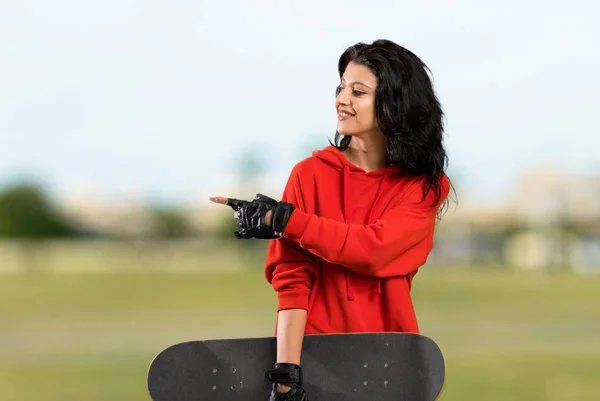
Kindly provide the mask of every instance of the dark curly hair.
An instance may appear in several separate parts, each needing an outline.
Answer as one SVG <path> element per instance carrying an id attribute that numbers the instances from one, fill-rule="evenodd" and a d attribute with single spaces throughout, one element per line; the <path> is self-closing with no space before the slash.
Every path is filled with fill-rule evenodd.
<path id="1" fill-rule="evenodd" d="M 424 178 L 426 183 L 423 189 L 423 199 L 432 189 L 435 193 L 435 203 L 438 203 L 442 194 L 442 180 L 449 160 L 443 145 L 443 122 L 444 114 L 434 91 L 432 82 L 428 74 L 429 69 L 423 61 L 410 51 L 391 41 L 381 39 L 369 44 L 360 42 L 346 49 L 339 59 L 338 70 L 341 78 L 347 66 L 351 62 L 365 66 L 375 75 L 378 81 L 375 96 L 375 110 L 377 125 L 385 137 L 388 158 L 390 164 L 398 165 L 403 176 Z M 342 151 L 348 149 L 352 136 L 343 136 L 336 131 L 335 140 L 331 145 Z M 439 218 L 449 202 L 446 198 L 437 214 Z"/>

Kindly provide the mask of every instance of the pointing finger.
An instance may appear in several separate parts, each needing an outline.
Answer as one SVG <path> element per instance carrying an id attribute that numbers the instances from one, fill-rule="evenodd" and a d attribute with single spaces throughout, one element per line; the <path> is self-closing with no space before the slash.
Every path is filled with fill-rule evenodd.
<path id="1" fill-rule="evenodd" d="M 226 205 L 227 203 L 227 199 L 226 197 L 222 197 L 218 196 L 219 197 L 211 197 L 209 198 L 212 202 L 220 204 L 222 204 Z"/>

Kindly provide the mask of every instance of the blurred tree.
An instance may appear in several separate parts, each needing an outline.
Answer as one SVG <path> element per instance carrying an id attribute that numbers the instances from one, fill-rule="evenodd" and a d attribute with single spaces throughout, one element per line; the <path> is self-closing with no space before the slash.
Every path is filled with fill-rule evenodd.
<path id="1" fill-rule="evenodd" d="M 31 239 L 54 237 L 72 237 L 78 235 L 76 231 L 63 216 L 54 209 L 43 190 L 37 185 L 29 183 L 20 183 L 12 186 L 0 193 L 0 237 L 9 237 Z"/>
<path id="2" fill-rule="evenodd" d="M 228 241 L 231 240 L 237 241 L 234 234 L 237 229 L 236 224 L 237 220 L 231 216 L 224 216 L 216 230 L 214 234 L 217 238 Z"/>
<path id="3" fill-rule="evenodd" d="M 196 233 L 190 222 L 188 220 L 183 212 L 173 207 L 157 206 L 151 208 L 152 218 L 153 222 L 149 231 L 149 236 L 157 238 L 180 238 L 189 237 L 195 235 Z"/>

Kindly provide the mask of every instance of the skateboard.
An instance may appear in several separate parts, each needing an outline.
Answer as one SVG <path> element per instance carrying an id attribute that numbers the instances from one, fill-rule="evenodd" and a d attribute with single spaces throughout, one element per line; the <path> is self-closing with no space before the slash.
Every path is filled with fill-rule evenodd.
<path id="1" fill-rule="evenodd" d="M 353 334 L 311 334 L 304 337 L 300 364 L 303 371 L 303 385 L 310 401 L 432 401 L 437 399 L 444 385 L 446 365 L 442 351 L 436 343 L 427 336 L 411 333 L 357 333 Z M 166 348 L 155 356 L 148 369 L 147 384 L 152 401 L 267 401 L 273 384 L 266 379 L 265 372 L 275 367 L 277 341 L 275 337 L 256 338 L 222 339 L 183 342 Z"/>

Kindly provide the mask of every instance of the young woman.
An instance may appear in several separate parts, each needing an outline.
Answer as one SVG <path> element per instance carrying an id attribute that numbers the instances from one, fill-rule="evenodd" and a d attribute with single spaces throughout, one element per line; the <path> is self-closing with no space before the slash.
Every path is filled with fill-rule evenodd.
<path id="1" fill-rule="evenodd" d="M 300 361 L 304 334 L 364 332 L 419 332 L 410 292 L 413 278 L 432 250 L 435 224 L 445 208 L 451 184 L 445 173 L 448 158 L 443 145 L 443 113 L 427 73 L 428 67 L 412 52 L 388 40 L 377 40 L 371 44 L 359 43 L 347 49 L 339 59 L 340 84 L 336 89 L 337 128 L 334 143 L 294 166 L 280 202 L 259 193 L 252 202 L 215 196 L 211 201 L 232 206 L 238 221 L 236 237 L 270 239 L 265 269 L 266 277 L 278 294 L 278 313 L 276 332 L 278 344 L 276 369 L 269 374 L 275 384 L 270 400 L 309 400 L 302 387 Z"/>

